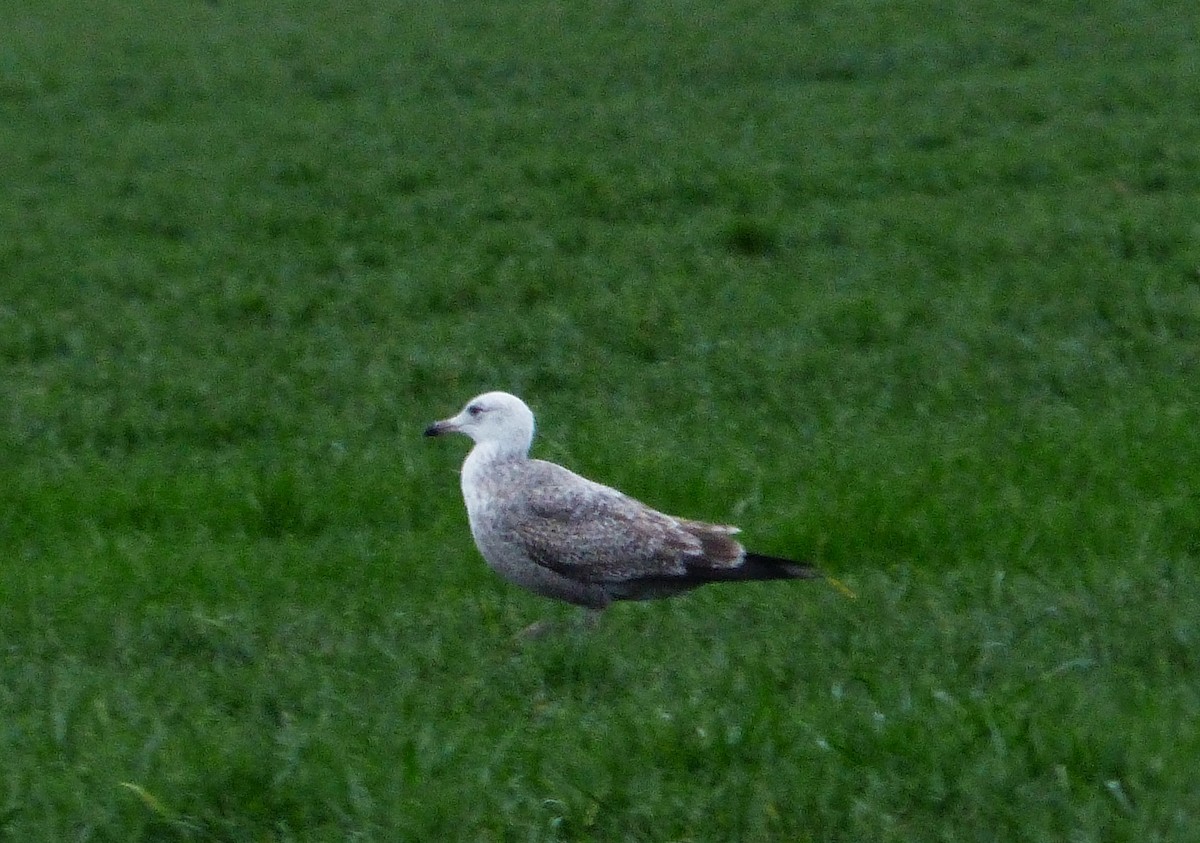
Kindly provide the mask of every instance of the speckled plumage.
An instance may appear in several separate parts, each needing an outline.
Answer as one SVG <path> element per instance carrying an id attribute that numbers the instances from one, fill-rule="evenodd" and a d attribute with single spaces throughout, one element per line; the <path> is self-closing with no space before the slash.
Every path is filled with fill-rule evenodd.
<path id="1" fill-rule="evenodd" d="M 671 596 L 713 581 L 812 578 L 822 576 L 810 565 L 749 553 L 733 537 L 738 528 L 674 517 L 658 511 L 610 487 L 591 481 L 556 464 L 527 457 L 534 430 L 533 415 L 521 400 L 507 393 L 491 392 L 472 399 L 458 415 L 429 426 L 426 436 L 458 431 L 471 437 L 476 443 L 463 465 L 461 483 L 473 537 L 488 565 L 506 580 L 541 595 L 596 609 L 616 600 L 637 600 Z"/>

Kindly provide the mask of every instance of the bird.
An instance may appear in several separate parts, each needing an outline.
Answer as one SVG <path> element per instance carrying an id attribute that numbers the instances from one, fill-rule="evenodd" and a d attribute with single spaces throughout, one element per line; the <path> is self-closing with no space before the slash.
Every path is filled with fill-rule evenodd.
<path id="1" fill-rule="evenodd" d="M 473 540 L 488 566 L 503 579 L 536 594 L 593 610 L 603 610 L 615 601 L 638 601 L 671 597 L 711 583 L 824 578 L 812 564 L 747 551 L 735 537 L 738 527 L 667 515 L 614 488 L 592 481 L 555 463 L 528 457 L 535 433 L 535 416 L 523 400 L 507 392 L 491 391 L 472 398 L 457 415 L 430 424 L 423 432 L 429 438 L 458 432 L 475 442 L 461 468 L 461 487 Z"/>

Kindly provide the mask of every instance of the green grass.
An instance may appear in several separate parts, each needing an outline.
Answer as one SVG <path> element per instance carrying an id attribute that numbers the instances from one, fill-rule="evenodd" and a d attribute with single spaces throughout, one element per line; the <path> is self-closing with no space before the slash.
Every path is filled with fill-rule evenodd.
<path id="1" fill-rule="evenodd" d="M 19 3 L 7 10 L 0 53 L 0 839 L 106 841 L 418 840 L 1189 841 L 1200 837 L 1200 625 L 1200 221 L 1200 18 L 1193 4 L 946 3 L 484 3 L 103 3 Z M 741 523 L 753 548 L 816 560 L 859 594 L 803 583 L 706 589 L 676 601 L 613 607 L 596 630 L 516 641 L 526 624 L 572 613 L 499 582 L 473 550 L 454 475 L 467 443 L 421 441 L 422 426 L 490 387 L 520 393 L 540 416 L 536 452 L 682 515 Z"/>

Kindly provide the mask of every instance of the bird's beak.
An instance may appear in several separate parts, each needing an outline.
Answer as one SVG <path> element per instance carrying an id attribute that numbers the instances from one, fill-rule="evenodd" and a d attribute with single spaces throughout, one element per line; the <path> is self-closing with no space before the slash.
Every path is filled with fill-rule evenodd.
<path id="1" fill-rule="evenodd" d="M 434 423 L 428 426 L 424 431 L 423 435 L 427 437 L 437 436 L 448 433 L 456 432 L 460 429 L 453 419 L 446 419 Z"/>

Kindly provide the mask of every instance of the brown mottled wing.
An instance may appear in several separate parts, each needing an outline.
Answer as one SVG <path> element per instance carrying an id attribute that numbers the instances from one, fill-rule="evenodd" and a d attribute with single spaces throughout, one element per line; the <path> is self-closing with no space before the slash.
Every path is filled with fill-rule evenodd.
<path id="1" fill-rule="evenodd" d="M 689 561 L 702 557 L 702 541 L 680 527 L 677 521 L 613 489 L 590 481 L 554 464 L 536 460 L 526 462 L 511 499 L 506 532 L 521 545 L 532 561 L 569 578 L 593 582 L 614 582 L 643 577 L 681 575 L 687 570 Z"/>

